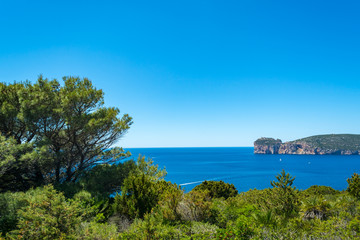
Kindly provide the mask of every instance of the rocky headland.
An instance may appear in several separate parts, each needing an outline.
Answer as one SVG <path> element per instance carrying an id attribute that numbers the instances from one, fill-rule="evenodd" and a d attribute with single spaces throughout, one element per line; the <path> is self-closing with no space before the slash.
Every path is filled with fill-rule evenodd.
<path id="1" fill-rule="evenodd" d="M 254 143 L 254 154 L 292 154 L 325 155 L 360 155 L 360 135 L 350 134 L 329 134 L 327 135 L 318 135 L 300 139 L 283 143 L 280 139 L 268 138 L 261 138 L 257 139 Z"/>

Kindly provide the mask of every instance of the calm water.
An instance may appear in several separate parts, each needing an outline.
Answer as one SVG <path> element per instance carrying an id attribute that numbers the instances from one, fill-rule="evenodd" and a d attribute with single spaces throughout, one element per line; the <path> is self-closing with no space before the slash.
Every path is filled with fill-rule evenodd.
<path id="1" fill-rule="evenodd" d="M 235 147 L 233 148 L 135 148 L 127 149 L 136 157 L 140 154 L 150 157 L 162 168 L 165 167 L 168 173 L 166 180 L 180 184 L 188 191 L 205 180 L 222 180 L 229 183 L 233 183 L 239 191 L 245 191 L 256 188 L 261 189 L 270 187 L 270 181 L 275 180 L 275 176 L 283 169 L 287 172 L 296 177 L 294 184 L 298 189 L 305 189 L 313 185 L 323 185 L 330 186 L 338 190 L 346 189 L 347 185 L 346 179 L 350 177 L 355 172 L 360 173 L 360 156 L 333 156 L 329 155 L 325 156 L 315 155 L 257 155 L 253 154 L 253 148 L 247 147 Z"/>

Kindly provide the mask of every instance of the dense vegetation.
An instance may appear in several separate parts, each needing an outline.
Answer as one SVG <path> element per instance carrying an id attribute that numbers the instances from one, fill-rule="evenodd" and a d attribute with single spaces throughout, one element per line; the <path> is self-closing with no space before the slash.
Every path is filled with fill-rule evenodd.
<path id="1" fill-rule="evenodd" d="M 326 149 L 343 150 L 360 151 L 360 135 L 354 134 L 329 134 L 325 135 L 318 135 L 300 139 L 293 141 L 289 143 L 304 142 L 308 144 L 313 147 L 317 148 Z"/>
<path id="2" fill-rule="evenodd" d="M 90 80 L 75 78 L 64 78 L 64 87 L 55 80 L 50 81 L 40 77 L 36 84 L 26 83 L 1 84 L 0 145 L 0 238 L 11 239 L 352 239 L 360 237 L 360 176 L 356 173 L 347 180 L 348 186 L 347 191 L 336 191 L 330 187 L 320 186 L 313 186 L 303 191 L 297 190 L 293 185 L 296 179 L 284 171 L 277 175 L 271 183 L 271 188 L 238 193 L 234 185 L 223 182 L 206 181 L 187 193 L 177 184 L 164 181 L 166 172 L 153 164 L 152 160 L 140 155 L 135 161 L 120 148 L 108 148 L 124 134 L 131 124 L 131 119 L 127 114 L 118 119 L 119 109 L 104 107 L 103 93 L 92 86 Z"/>
<path id="3" fill-rule="evenodd" d="M 94 88 L 89 80 L 71 77 L 64 77 L 64 87 L 56 80 L 49 81 L 40 77 L 34 85 L 29 82 L 9 84 L 0 83 L 0 132 L 2 136 L 0 140 L 2 152 L 0 158 L 0 191 L 13 190 L 13 191 L 26 190 L 32 187 L 50 183 L 57 184 L 76 182 L 81 175 L 89 169 L 100 163 L 108 163 L 128 156 L 121 148 L 115 148 L 109 149 L 129 128 L 132 122 L 131 118 L 126 114 L 119 118 L 119 109 L 110 107 L 104 107 L 103 92 Z"/>
<path id="4" fill-rule="evenodd" d="M 283 142 L 279 139 L 269 138 L 268 138 L 263 137 L 258 139 L 253 143 L 256 145 L 263 145 L 272 146 L 277 144 L 281 144 Z"/>

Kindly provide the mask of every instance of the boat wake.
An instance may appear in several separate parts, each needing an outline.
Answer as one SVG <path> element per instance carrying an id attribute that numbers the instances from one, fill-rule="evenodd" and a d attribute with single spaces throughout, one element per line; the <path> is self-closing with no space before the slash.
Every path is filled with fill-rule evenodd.
<path id="1" fill-rule="evenodd" d="M 219 177 L 210 179 L 206 179 L 204 180 L 191 182 L 179 184 L 180 186 L 184 186 L 189 185 L 201 183 L 205 181 L 211 181 L 218 180 L 222 180 L 230 178 L 230 176 L 226 176 L 224 177 Z"/>
<path id="2" fill-rule="evenodd" d="M 201 183 L 206 180 L 202 180 L 204 181 L 198 181 L 186 183 L 180 184 L 178 185 L 183 186 L 194 184 Z"/>

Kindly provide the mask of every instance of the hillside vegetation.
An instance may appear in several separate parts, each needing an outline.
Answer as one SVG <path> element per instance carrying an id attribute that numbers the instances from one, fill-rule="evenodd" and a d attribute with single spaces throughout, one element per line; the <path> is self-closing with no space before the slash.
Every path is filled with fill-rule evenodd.
<path id="1" fill-rule="evenodd" d="M 254 144 L 259 145 L 264 145 L 271 146 L 276 144 L 280 144 L 283 142 L 279 139 L 269 138 L 263 137 L 258 139 L 254 142 Z"/>
<path id="2" fill-rule="evenodd" d="M 291 154 L 314 155 L 360 155 L 360 135 L 350 134 L 329 134 L 327 135 L 317 135 L 283 143 L 280 139 L 268 138 L 261 138 L 257 139 L 254 143 L 254 154 Z"/>
<path id="3" fill-rule="evenodd" d="M 304 138 L 292 141 L 289 143 L 305 142 L 310 145 L 316 148 L 329 149 L 343 150 L 347 150 L 360 151 L 360 135 L 356 134 L 329 134 L 325 135 L 318 135 Z"/>

